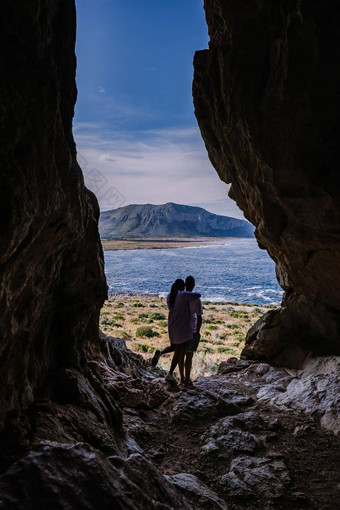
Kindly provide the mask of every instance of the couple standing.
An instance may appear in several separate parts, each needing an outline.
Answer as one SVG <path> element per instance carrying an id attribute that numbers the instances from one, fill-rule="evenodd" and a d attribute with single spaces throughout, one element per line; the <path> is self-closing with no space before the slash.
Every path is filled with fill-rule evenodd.
<path id="1" fill-rule="evenodd" d="M 192 276 L 188 276 L 185 281 L 178 279 L 175 281 L 167 298 L 167 302 L 169 310 L 168 323 L 168 332 L 171 345 L 161 351 L 157 350 L 152 360 L 152 365 L 156 366 L 160 356 L 170 352 L 174 352 L 170 370 L 165 379 L 170 382 L 177 382 L 173 374 L 178 363 L 180 373 L 181 383 L 189 387 L 194 387 L 190 378 L 193 355 L 197 349 L 200 339 L 200 330 L 202 322 L 203 309 L 200 298 L 201 294 L 193 292 L 195 285 L 195 281 Z"/>

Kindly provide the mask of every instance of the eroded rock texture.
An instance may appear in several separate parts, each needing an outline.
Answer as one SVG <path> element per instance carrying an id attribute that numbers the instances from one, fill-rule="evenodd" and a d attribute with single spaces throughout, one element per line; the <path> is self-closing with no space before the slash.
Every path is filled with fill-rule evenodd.
<path id="1" fill-rule="evenodd" d="M 256 226 L 256 236 L 260 246 L 265 248 L 276 263 L 277 278 L 285 291 L 281 309 L 270 313 L 248 335 L 244 356 L 251 358 L 274 360 L 279 354 L 282 360 L 288 361 L 287 349 L 296 345 L 315 352 L 340 353 L 340 180 L 339 176 L 340 148 L 339 114 L 340 110 L 340 75 L 338 71 L 340 58 L 338 3 L 334 0 L 322 2 L 281 0 L 276 2 L 225 0 L 204 0 L 210 39 L 209 50 L 196 52 L 193 90 L 196 115 L 211 161 L 223 181 L 231 184 L 230 195 L 244 212 L 246 218 Z"/>
<path id="2" fill-rule="evenodd" d="M 97 229 L 99 211 L 96 199 L 84 186 L 82 173 L 76 162 L 76 152 L 72 134 L 72 120 L 76 98 L 74 45 L 75 39 L 75 10 L 73 1 L 49 0 L 23 3 L 15 0 L 5 0 L 1 7 L 0 111 L 1 119 L 1 169 L 2 175 L 0 195 L 1 234 L 0 257 L 0 305 L 1 327 L 0 371 L 1 385 L 0 431 L 9 411 L 13 417 L 29 405 L 54 377 L 54 372 L 66 367 L 85 368 L 88 351 L 99 351 L 98 314 L 106 294 L 102 252 Z"/>
<path id="3" fill-rule="evenodd" d="M 0 266 L 1 287 L 0 292 L 0 507 L 28 509 L 45 508 L 94 508 L 155 509 L 190 508 L 178 491 L 147 459 L 135 441 L 127 436 L 122 420 L 121 401 L 142 401 L 136 382 L 142 376 L 147 382 L 149 377 L 137 357 L 126 352 L 118 339 L 116 346 L 99 336 L 99 311 L 106 296 L 106 284 L 103 269 L 103 256 L 97 228 L 99 210 L 95 196 L 85 188 L 82 173 L 76 162 L 76 150 L 72 135 L 72 119 L 76 96 L 75 77 L 75 8 L 73 0 L 39 0 L 23 3 L 16 0 L 5 0 L 1 6 L 0 36 L 1 40 L 0 76 L 1 161 L 2 178 L 0 196 L 1 227 Z M 145 398 L 157 401 L 157 387 Z M 127 379 L 132 385 L 130 396 L 126 390 Z"/>

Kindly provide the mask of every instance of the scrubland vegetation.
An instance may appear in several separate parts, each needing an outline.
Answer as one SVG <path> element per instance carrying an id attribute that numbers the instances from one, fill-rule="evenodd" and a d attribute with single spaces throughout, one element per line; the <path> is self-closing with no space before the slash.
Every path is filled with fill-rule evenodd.
<path id="1" fill-rule="evenodd" d="M 119 300 L 113 297 L 106 301 L 101 313 L 100 326 L 103 332 L 110 336 L 124 339 L 128 348 L 142 355 L 145 359 L 150 360 L 156 349 L 161 349 L 169 344 L 167 329 L 167 317 L 168 313 L 166 300 L 155 296 L 135 296 L 127 295 Z M 193 370 L 194 377 L 216 373 L 220 362 L 234 356 L 238 357 L 244 345 L 245 337 L 248 330 L 269 307 L 257 306 L 248 304 L 203 302 L 204 311 L 200 345 L 194 357 Z M 160 358 L 159 366 L 168 371 L 172 355 L 169 354 Z"/>

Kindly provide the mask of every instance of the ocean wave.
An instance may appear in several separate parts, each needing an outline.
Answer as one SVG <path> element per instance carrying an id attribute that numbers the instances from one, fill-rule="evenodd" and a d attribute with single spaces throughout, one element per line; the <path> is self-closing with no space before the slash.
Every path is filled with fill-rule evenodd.
<path id="1" fill-rule="evenodd" d="M 226 243 L 183 248 L 148 250 L 128 250 L 123 252 L 115 251 L 105 253 L 105 272 L 110 292 L 143 293 L 158 294 L 161 298 L 166 296 L 176 278 L 192 274 L 196 277 L 196 290 L 202 293 L 202 299 L 214 302 L 221 302 L 230 301 L 243 303 L 250 302 L 258 305 L 265 304 L 279 304 L 283 292 L 278 285 L 275 276 L 274 264 L 265 252 L 258 250 L 253 239 L 235 241 L 231 240 Z"/>

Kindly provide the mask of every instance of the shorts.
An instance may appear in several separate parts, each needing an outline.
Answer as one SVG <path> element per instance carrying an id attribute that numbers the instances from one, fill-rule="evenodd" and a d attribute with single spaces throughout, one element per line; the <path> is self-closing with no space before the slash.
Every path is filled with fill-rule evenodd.
<path id="1" fill-rule="evenodd" d="M 183 346 L 186 352 L 194 352 L 197 350 L 200 340 L 200 334 L 198 333 L 194 333 L 193 336 L 193 338 L 184 343 Z"/>

